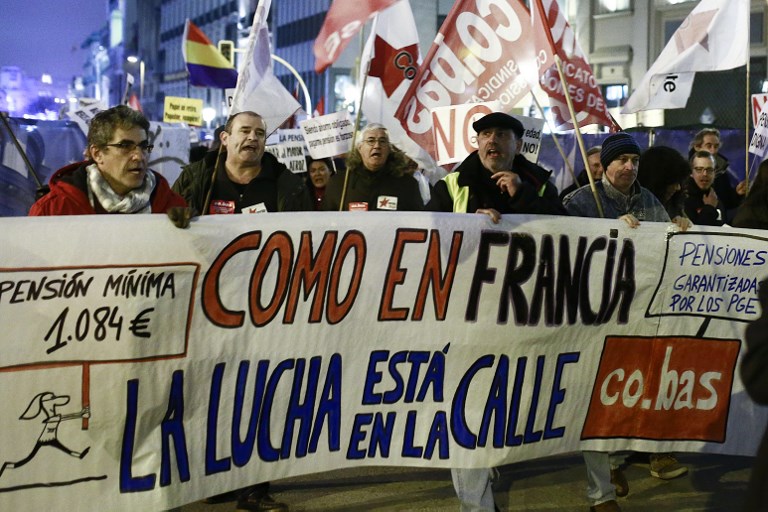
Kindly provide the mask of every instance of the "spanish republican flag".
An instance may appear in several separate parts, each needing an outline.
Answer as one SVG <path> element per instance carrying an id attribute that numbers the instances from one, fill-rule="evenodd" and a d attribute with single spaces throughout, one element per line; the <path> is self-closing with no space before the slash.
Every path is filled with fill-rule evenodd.
<path id="1" fill-rule="evenodd" d="M 182 51 L 189 76 L 189 83 L 196 86 L 211 87 L 224 89 L 235 87 L 237 82 L 237 71 L 198 27 L 187 18 L 183 39 Z"/>

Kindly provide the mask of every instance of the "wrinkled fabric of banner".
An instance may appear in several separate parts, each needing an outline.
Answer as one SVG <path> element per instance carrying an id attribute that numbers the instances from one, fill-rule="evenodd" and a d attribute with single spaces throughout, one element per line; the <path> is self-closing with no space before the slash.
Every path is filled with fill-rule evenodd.
<path id="1" fill-rule="evenodd" d="M 195 219 L 188 230 L 178 230 L 163 216 L 94 216 L 0 219 L 2 246 L 0 269 L 0 430 L 0 510 L 43 507 L 54 501 L 74 510 L 162 510 L 256 482 L 356 465 L 486 467 L 585 449 L 754 454 L 767 414 L 748 399 L 737 372 L 745 324 L 758 316 L 757 283 L 768 274 L 765 236 L 757 231 L 696 227 L 684 234 L 662 223 L 644 223 L 634 231 L 618 221 L 539 216 L 506 216 L 496 225 L 482 214 L 316 213 L 215 216 Z"/>

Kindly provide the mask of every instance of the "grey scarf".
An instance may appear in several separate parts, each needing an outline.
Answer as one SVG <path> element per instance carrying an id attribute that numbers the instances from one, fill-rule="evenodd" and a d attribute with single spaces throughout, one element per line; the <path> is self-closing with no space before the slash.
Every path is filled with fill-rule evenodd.
<path id="1" fill-rule="evenodd" d="M 156 183 L 154 175 L 150 170 L 146 171 L 144 182 L 141 186 L 130 191 L 125 195 L 121 196 L 114 192 L 102 175 L 96 164 L 91 164 L 86 168 L 89 200 L 94 207 L 96 199 L 106 211 L 112 213 L 151 213 L 150 197 Z"/>

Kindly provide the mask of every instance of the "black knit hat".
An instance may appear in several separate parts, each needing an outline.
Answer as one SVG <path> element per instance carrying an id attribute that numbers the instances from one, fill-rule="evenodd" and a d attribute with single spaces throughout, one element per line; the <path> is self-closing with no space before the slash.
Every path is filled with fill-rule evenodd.
<path id="1" fill-rule="evenodd" d="M 494 112 L 484 116 L 473 123 L 473 129 L 478 133 L 489 128 L 499 128 L 510 129 L 514 132 L 518 139 L 522 138 L 525 131 L 523 124 L 515 118 L 505 113 L 499 112 Z"/>
<path id="2" fill-rule="evenodd" d="M 600 156 L 600 160 L 604 169 L 607 169 L 610 163 L 621 155 L 626 154 L 634 154 L 639 156 L 641 152 L 639 145 L 632 136 L 625 132 L 619 132 L 611 135 L 603 141 Z"/>

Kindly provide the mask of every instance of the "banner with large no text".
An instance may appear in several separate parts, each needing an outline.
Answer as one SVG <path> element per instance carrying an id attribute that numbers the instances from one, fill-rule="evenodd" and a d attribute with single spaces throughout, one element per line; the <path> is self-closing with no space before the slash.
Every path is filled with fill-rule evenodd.
<path id="1" fill-rule="evenodd" d="M 745 324 L 758 316 L 757 282 L 768 275 L 768 245 L 761 231 L 697 228 L 683 234 L 662 223 L 645 223 L 633 231 L 617 220 L 578 219 L 560 217 L 506 216 L 496 225 L 485 215 L 389 213 L 311 213 L 259 216 L 211 216 L 194 220 L 188 230 L 177 229 L 163 216 L 144 215 L 0 219 L 0 408 L 0 510 L 45 509 L 52 503 L 79 510 L 162 510 L 257 482 L 357 465 L 486 467 L 584 449 L 754 454 L 767 414 L 747 397 L 737 372 Z"/>

